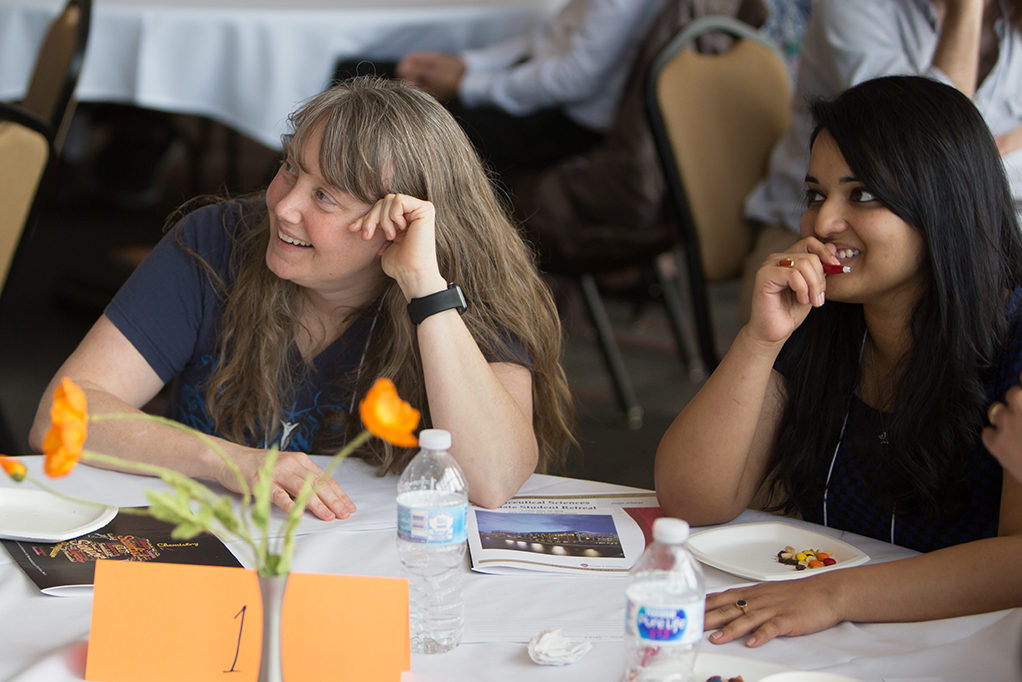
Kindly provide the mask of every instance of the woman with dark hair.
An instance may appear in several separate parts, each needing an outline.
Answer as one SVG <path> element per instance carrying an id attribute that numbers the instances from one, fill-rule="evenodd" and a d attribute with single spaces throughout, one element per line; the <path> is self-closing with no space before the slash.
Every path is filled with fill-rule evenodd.
<path id="1" fill-rule="evenodd" d="M 751 633 L 745 643 L 754 647 L 776 636 L 814 632 L 844 621 L 900 621 L 932 619 L 1022 605 L 1022 578 L 995 565 L 1022 555 L 1022 490 L 980 443 L 987 405 L 1017 383 L 1022 356 L 1022 241 L 996 143 L 974 105 L 956 89 L 922 77 L 908 76 L 868 80 L 831 101 L 816 102 L 800 242 L 764 261 L 756 277 L 752 316 L 713 375 L 666 432 L 656 455 L 657 494 L 665 511 L 698 525 L 728 522 L 756 499 L 805 519 L 914 548 L 926 554 L 901 561 L 825 573 L 805 580 L 735 589 L 708 597 L 706 623 L 718 644 Z"/>
<path id="2" fill-rule="evenodd" d="M 291 118 L 294 133 L 284 139 L 284 161 L 263 196 L 208 205 L 184 216 L 131 277 L 56 376 L 42 400 L 29 439 L 37 449 L 49 424 L 48 408 L 55 385 L 66 374 L 85 389 L 92 413 L 129 412 L 146 404 L 171 379 L 177 378 L 168 416 L 217 437 L 229 457 L 252 482 L 269 446 L 282 450 L 274 473 L 272 501 L 287 510 L 307 475 L 322 472 L 307 455 L 334 451 L 361 429 L 354 407 L 377 377 L 392 378 L 401 396 L 423 412 L 423 425 L 452 431 L 453 453 L 468 477 L 472 502 L 496 507 L 514 494 L 532 472 L 558 463 L 570 441 L 571 400 L 559 361 L 560 329 L 556 308 L 535 267 L 532 254 L 508 218 L 471 145 L 451 115 L 428 94 L 396 82 L 363 77 L 342 83 L 309 100 Z M 92 449 L 167 466 L 232 487 L 238 485 L 222 460 L 195 438 L 171 427 L 107 420 L 91 424 L 87 445 Z M 309 503 L 310 510 L 323 519 L 348 516 L 355 508 L 338 484 L 329 480 Z M 400 471 L 415 452 L 373 441 L 361 455 L 385 471 Z"/>
<path id="3" fill-rule="evenodd" d="M 789 128 L 774 147 L 766 175 L 745 200 L 745 215 L 758 230 L 756 247 L 746 257 L 741 294 L 742 320 L 748 319 L 752 283 L 762 258 L 798 239 L 803 175 L 808 161 L 806 142 L 814 126 L 808 103 L 819 98 L 830 98 L 863 81 L 888 75 L 923 75 L 955 86 L 972 100 L 996 138 L 1017 206 L 1022 212 L 1022 0 L 815 0 L 801 46 Z"/>

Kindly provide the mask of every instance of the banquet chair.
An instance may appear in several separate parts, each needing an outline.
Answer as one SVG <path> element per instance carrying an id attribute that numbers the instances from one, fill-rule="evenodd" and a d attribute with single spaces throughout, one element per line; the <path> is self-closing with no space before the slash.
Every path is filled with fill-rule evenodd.
<path id="1" fill-rule="evenodd" d="M 28 113 L 13 109 L 0 112 L 0 208 L 0 270 L 0 300 L 2 300 L 11 266 L 26 229 L 33 216 L 35 198 L 52 153 L 52 145 L 47 124 Z M 0 405 L 0 453 L 16 452 L 17 446 L 3 410 Z"/>
<path id="2" fill-rule="evenodd" d="M 749 26 L 728 16 L 707 16 L 690 23 L 660 52 L 649 73 L 646 89 L 647 113 L 671 200 L 676 210 L 688 277 L 691 302 L 703 364 L 711 370 L 719 363 L 707 284 L 740 277 L 745 258 L 753 246 L 754 235 L 743 213 L 744 199 L 765 174 L 771 150 L 789 124 L 790 85 L 785 63 L 773 43 Z M 725 33 L 736 38 L 730 49 L 714 55 L 689 50 L 694 40 L 711 33 Z"/>
<path id="3" fill-rule="evenodd" d="M 766 6 L 759 0 L 672 0 L 666 3 L 642 40 L 627 79 L 611 129 L 603 142 L 585 153 L 562 160 L 554 166 L 518 178 L 512 190 L 516 217 L 532 242 L 536 245 L 542 269 L 579 287 L 617 402 L 629 428 L 640 429 L 644 415 L 626 368 L 597 281 L 602 276 L 638 270 L 656 283 L 648 289 L 664 304 L 680 362 L 691 380 L 700 381 L 706 374 L 699 357 L 691 357 L 682 297 L 670 258 L 677 252 L 679 234 L 648 122 L 645 103 L 647 75 L 660 51 L 686 26 L 704 16 L 729 12 L 749 25 L 761 25 L 767 18 Z M 715 53 L 730 47 L 731 37 L 712 35 L 698 41 L 697 50 Z"/>
<path id="4" fill-rule="evenodd" d="M 22 101 L 17 104 L 1 104 L 0 108 L 18 108 L 30 113 L 45 123 L 48 130 L 47 134 L 55 150 L 59 152 L 75 107 L 73 95 L 81 69 L 89 34 L 92 6 L 92 0 L 68 0 L 61 12 L 51 22 L 37 53 L 28 88 Z"/>

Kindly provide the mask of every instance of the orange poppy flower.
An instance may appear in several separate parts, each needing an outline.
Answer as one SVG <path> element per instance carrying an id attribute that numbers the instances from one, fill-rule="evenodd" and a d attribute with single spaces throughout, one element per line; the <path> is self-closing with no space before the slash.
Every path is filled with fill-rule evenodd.
<path id="1" fill-rule="evenodd" d="M 51 410 L 51 419 L 52 425 L 43 440 L 44 464 L 44 472 L 51 477 L 65 476 L 74 468 L 80 458 L 87 433 L 87 406 L 84 392 L 68 378 L 64 377 L 61 384 L 56 389 Z"/>
<path id="2" fill-rule="evenodd" d="M 378 378 L 359 405 L 360 416 L 366 428 L 374 435 L 394 445 L 402 447 L 412 447 L 418 444 L 414 431 L 419 422 L 420 412 L 399 397 L 393 381 L 387 378 Z"/>
<path id="3" fill-rule="evenodd" d="M 0 466 L 11 479 L 17 482 L 22 481 L 26 475 L 26 467 L 19 460 L 4 456 L 0 456 Z"/>

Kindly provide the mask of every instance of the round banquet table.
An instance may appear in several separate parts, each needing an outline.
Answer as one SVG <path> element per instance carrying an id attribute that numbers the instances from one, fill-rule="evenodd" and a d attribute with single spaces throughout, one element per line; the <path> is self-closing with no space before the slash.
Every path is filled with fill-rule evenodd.
<path id="1" fill-rule="evenodd" d="M 407 52 L 419 50 L 453 51 L 485 45 L 520 33 L 558 8 L 564 0 L 258 0 L 94 0 L 90 36 L 76 95 L 82 101 L 117 102 L 170 112 L 206 116 L 245 134 L 271 148 L 280 148 L 280 135 L 286 131 L 286 117 L 300 102 L 327 87 L 338 58 L 394 59 Z M 26 89 L 39 45 L 50 21 L 64 4 L 62 0 L 0 0 L 0 100 L 20 100 Z"/>
<path id="2" fill-rule="evenodd" d="M 623 636 L 625 575 L 519 573 L 515 575 L 496 575 L 471 572 L 466 561 L 466 616 L 464 642 L 447 655 L 412 655 L 412 670 L 403 674 L 402 682 L 455 681 L 493 682 L 525 679 L 538 681 L 618 681 L 624 666 Z M 716 646 L 703 641 L 703 651 L 811 670 L 830 671 L 866 681 L 915 682 L 942 680 L 1020 680 L 1019 645 L 1022 640 L 1022 609 L 918 623 L 846 624 L 808 636 L 776 639 L 757 649 L 748 649 L 739 642 Z M 4 550 L 0 555 L 0 680 L 23 682 L 59 682 L 83 679 L 92 596 L 54 597 L 43 595 Z M 377 477 L 372 469 L 358 460 L 343 461 L 335 476 L 360 509 L 347 521 L 322 522 L 308 516 L 299 525 L 294 571 L 399 577 L 400 567 L 395 546 L 396 476 Z M 87 498 L 125 506 L 145 505 L 144 490 L 164 487 L 157 479 L 80 466 L 68 477 L 51 481 L 55 488 Z M 528 657 L 525 645 L 530 638 L 550 627 L 560 627 L 570 640 L 589 640 L 594 647 L 578 663 L 561 667 L 535 665 Z M 624 486 L 545 475 L 533 475 L 522 488 L 521 494 L 586 494 L 635 491 Z M 913 551 L 876 540 L 785 518 L 785 522 L 830 534 L 866 552 L 874 562 L 913 556 Z M 707 590 L 714 591 L 745 583 L 743 579 L 706 566 Z M 760 512 L 745 511 L 733 524 L 777 518 Z M 41 456 L 23 457 L 31 473 L 40 475 Z M 0 488 L 18 485 L 0 476 Z"/>

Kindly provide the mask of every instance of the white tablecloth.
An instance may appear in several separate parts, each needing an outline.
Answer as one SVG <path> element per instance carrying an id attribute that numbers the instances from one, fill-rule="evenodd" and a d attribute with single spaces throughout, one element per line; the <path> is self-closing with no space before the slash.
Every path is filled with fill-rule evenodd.
<path id="1" fill-rule="evenodd" d="M 465 581 L 466 617 L 464 643 L 452 652 L 440 655 L 412 655 L 412 671 L 404 677 L 405 682 L 502 682 L 511 680 L 618 681 L 624 664 L 622 637 L 625 580 L 624 576 L 523 574 L 510 576 L 470 573 Z M 703 642 L 706 651 L 773 662 L 801 669 L 834 671 L 861 680 L 899 682 L 934 680 L 961 681 L 1014 681 L 1022 679 L 1018 666 L 1022 629 L 1022 610 L 1015 610 L 915 624 L 845 624 L 810 636 L 776 639 L 752 651 L 736 641 L 719 647 Z M 43 595 L 5 552 L 0 551 L 0 679 L 21 682 L 59 682 L 82 679 L 92 597 L 52 597 Z M 395 545 L 395 476 L 379 478 L 360 461 L 343 462 L 336 476 L 360 509 L 349 521 L 323 523 L 312 520 L 302 526 L 296 548 L 294 571 L 383 576 L 400 575 Z M 67 478 L 54 481 L 55 488 L 125 506 L 143 503 L 142 490 L 161 486 L 155 479 L 80 467 Z M 594 647 L 579 663 L 564 667 L 543 667 L 530 662 L 524 642 L 548 627 L 561 627 L 570 639 L 589 639 Z M 526 483 L 522 493 L 568 494 L 629 490 L 619 486 L 536 474 Z M 875 562 L 913 555 L 910 550 L 851 534 L 822 529 L 867 552 Z M 739 584 L 743 580 L 707 567 L 707 588 L 712 591 Z M 747 510 L 736 522 L 763 520 L 767 515 Z M 38 471 L 41 458 L 25 458 L 31 471 Z M 14 485 L 1 475 L 0 487 Z"/>
<path id="2" fill-rule="evenodd" d="M 338 57 L 393 59 L 413 49 L 454 50 L 482 45 L 520 32 L 559 6 L 563 0 L 94 0 L 91 34 L 77 93 L 79 100 L 128 103 L 171 112 L 204 115 L 232 127 L 273 148 L 278 148 L 288 115 L 301 101 L 326 88 Z M 35 55 L 48 23 L 63 4 L 63 0 L 0 0 L 0 100 L 19 100 L 26 89 Z"/>

